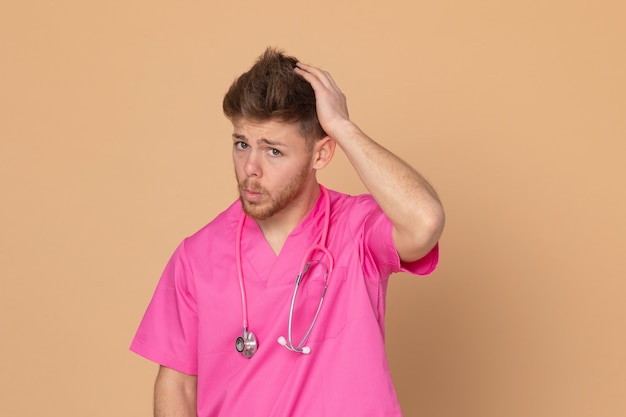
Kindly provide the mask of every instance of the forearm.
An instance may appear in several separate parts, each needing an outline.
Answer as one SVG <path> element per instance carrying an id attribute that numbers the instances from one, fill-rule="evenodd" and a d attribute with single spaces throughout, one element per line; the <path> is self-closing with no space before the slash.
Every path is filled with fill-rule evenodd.
<path id="1" fill-rule="evenodd" d="M 413 168 L 394 154 L 367 136 L 353 123 L 346 123 L 341 128 L 334 131 L 335 139 L 346 155 L 362 181 L 394 226 L 394 242 L 402 259 L 408 261 L 418 259 L 423 256 L 435 245 L 441 234 L 444 222 L 444 211 L 438 196 L 430 184 Z"/>
<path id="2" fill-rule="evenodd" d="M 435 192 L 425 179 L 406 163 L 363 133 L 350 119 L 345 97 L 328 72 L 298 62 L 295 71 L 311 83 L 316 95 L 316 106 L 319 122 L 324 130 L 341 148 L 347 156 L 364 184 L 393 224 L 393 240 L 402 261 L 414 261 L 426 255 L 438 240 L 443 229 L 444 215 L 442 206 Z"/>
<path id="3" fill-rule="evenodd" d="M 159 373 L 156 378 L 154 394 L 154 417 L 197 417 L 196 401 L 197 395 L 197 377 L 180 373 L 167 367 L 160 367 Z"/>

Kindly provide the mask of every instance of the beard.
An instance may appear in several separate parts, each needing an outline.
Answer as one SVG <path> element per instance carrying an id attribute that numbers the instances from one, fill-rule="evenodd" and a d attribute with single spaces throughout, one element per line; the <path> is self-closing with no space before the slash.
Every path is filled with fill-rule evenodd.
<path id="1" fill-rule="evenodd" d="M 267 220 L 276 214 L 287 208 L 300 198 L 305 187 L 305 180 L 308 174 L 307 166 L 298 171 L 283 188 L 272 194 L 265 188 L 247 179 L 239 183 L 239 194 L 243 209 L 246 214 L 253 219 L 259 221 Z M 247 189 L 255 192 L 262 193 L 265 198 L 263 202 L 250 202 L 243 198 L 243 189 Z"/>

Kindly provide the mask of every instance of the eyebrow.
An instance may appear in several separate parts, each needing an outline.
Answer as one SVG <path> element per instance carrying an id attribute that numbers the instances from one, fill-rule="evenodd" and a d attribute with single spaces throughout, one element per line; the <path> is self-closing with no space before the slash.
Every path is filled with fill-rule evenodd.
<path id="1" fill-rule="evenodd" d="M 268 138 L 260 138 L 257 142 L 262 143 L 272 146 L 280 146 L 284 147 L 288 146 L 283 143 L 267 139 Z M 245 135 L 236 133 L 232 133 L 232 137 L 237 140 L 243 140 L 248 141 L 248 139 Z"/>

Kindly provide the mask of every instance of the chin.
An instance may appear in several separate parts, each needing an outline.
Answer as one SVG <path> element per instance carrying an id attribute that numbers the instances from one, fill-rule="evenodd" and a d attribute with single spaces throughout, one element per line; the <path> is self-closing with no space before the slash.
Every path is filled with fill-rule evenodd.
<path id="1" fill-rule="evenodd" d="M 257 221 L 261 221 L 269 219 L 274 214 L 271 208 L 264 208 L 257 205 L 251 204 L 246 202 L 242 199 L 242 207 L 247 216 Z"/>

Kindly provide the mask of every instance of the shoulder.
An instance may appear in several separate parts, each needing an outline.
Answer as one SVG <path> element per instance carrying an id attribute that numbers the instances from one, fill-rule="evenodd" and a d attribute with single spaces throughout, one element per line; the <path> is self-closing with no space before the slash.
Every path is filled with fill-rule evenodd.
<path id="1" fill-rule="evenodd" d="M 241 203 L 237 200 L 203 227 L 193 234 L 184 239 L 183 243 L 187 251 L 199 248 L 204 250 L 207 246 L 211 246 L 218 244 L 226 239 L 234 238 L 242 210 Z"/>
<path id="2" fill-rule="evenodd" d="M 329 190 L 331 205 L 330 223 L 338 230 L 343 230 L 354 238 L 368 234 L 368 231 L 377 230 L 382 226 L 389 222 L 386 216 L 374 198 L 368 194 L 350 195 L 343 193 Z"/>
<path id="3" fill-rule="evenodd" d="M 340 218 L 346 217 L 352 220 L 369 217 L 373 213 L 383 213 L 378 204 L 370 194 L 351 195 L 332 190 L 329 190 L 329 193 L 331 201 L 331 212 L 335 214 Z"/>

